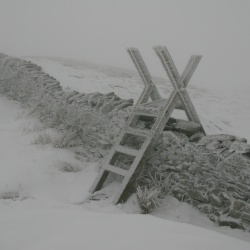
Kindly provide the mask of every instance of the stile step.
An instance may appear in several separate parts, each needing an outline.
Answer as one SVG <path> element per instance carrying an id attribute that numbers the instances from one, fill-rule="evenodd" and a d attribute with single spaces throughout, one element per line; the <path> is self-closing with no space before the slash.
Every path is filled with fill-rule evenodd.
<path id="1" fill-rule="evenodd" d="M 142 150 L 138 150 L 127 147 L 121 145 L 117 145 L 115 148 L 115 151 L 118 152 L 123 153 L 127 155 L 135 156 L 135 157 L 142 153 Z"/>
<path id="2" fill-rule="evenodd" d="M 152 132 L 153 131 L 148 130 L 144 130 L 136 128 L 131 127 L 128 127 L 127 129 L 126 127 L 125 134 L 139 135 L 138 136 L 148 137 L 151 136 Z"/>
<path id="3" fill-rule="evenodd" d="M 136 109 L 135 107 L 134 114 L 135 115 L 143 116 L 152 117 L 157 117 L 158 110 L 156 109 L 150 108 L 139 106 Z"/>
<path id="4" fill-rule="evenodd" d="M 127 176 L 128 172 L 128 170 L 125 170 L 121 168 L 108 164 L 104 165 L 106 166 L 103 166 L 104 169 L 110 172 L 123 176 Z"/>

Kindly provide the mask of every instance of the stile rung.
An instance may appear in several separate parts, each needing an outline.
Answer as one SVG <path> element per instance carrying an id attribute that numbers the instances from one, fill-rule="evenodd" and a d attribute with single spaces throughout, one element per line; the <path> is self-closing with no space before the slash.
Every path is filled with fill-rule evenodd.
<path id="1" fill-rule="evenodd" d="M 137 128 L 129 127 L 125 130 L 125 134 L 130 134 L 144 137 L 148 137 L 151 136 L 151 131 L 149 130 L 144 130 Z"/>
<path id="2" fill-rule="evenodd" d="M 119 145 L 118 144 L 115 148 L 115 151 L 118 152 L 133 156 L 135 156 L 135 157 L 141 153 L 141 151 L 139 150 L 133 149 L 125 146 Z"/>
<path id="3" fill-rule="evenodd" d="M 134 115 L 142 116 L 151 117 L 157 117 L 157 113 L 155 109 L 143 107 L 137 107 L 135 111 L 134 110 Z"/>
<path id="4" fill-rule="evenodd" d="M 108 171 L 122 176 L 126 176 L 128 174 L 128 170 L 123 169 L 116 166 L 111 165 L 109 164 L 105 164 L 103 168 Z"/>

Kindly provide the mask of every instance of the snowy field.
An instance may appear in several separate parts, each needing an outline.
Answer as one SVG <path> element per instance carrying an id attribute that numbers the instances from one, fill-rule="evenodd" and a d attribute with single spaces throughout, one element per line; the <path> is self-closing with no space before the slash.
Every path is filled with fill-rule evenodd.
<path id="1" fill-rule="evenodd" d="M 181 203 L 170 197 L 162 201 L 163 205 L 154 211 L 153 215 L 140 215 L 133 195 L 125 205 L 111 206 L 112 194 L 116 188 L 115 183 L 98 192 L 95 197 L 89 197 L 88 189 L 98 173 L 99 163 L 79 162 L 71 151 L 64 149 L 57 149 L 47 145 L 43 146 L 31 144 L 35 136 L 34 128 L 39 129 L 40 123 L 33 118 L 27 117 L 17 102 L 8 100 L 0 95 L 0 152 L 1 156 L 0 173 L 0 250 L 27 250 L 110 249 L 168 249 L 175 250 L 190 249 L 194 250 L 207 249 L 216 249 L 239 250 L 250 249 L 250 233 L 224 227 L 219 228 L 203 215 L 185 203 Z M 105 67 L 96 67 L 87 63 L 59 59 L 39 58 L 31 58 L 32 62 L 42 66 L 46 72 L 58 79 L 64 88 L 69 88 L 86 93 L 98 91 L 102 93 L 114 92 L 122 98 L 138 98 L 143 86 L 135 72 L 118 70 Z M 249 112 L 250 104 L 246 95 L 237 96 L 231 93 L 221 94 L 191 86 L 192 82 L 188 89 L 199 115 L 208 134 L 221 133 L 229 133 L 250 139 L 249 126 L 250 117 Z M 79 171 L 75 173 L 62 171 L 62 162 L 68 162 L 78 167 Z M 156 79 L 160 90 L 165 95 L 169 95 L 169 88 L 162 79 Z"/>

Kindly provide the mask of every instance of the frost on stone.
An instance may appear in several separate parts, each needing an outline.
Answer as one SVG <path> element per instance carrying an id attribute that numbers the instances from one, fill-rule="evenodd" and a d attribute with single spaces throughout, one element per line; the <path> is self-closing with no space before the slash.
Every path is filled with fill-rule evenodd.
<path id="1" fill-rule="evenodd" d="M 223 142 L 224 141 L 235 141 L 236 139 L 236 137 L 232 135 L 223 134 L 220 134 L 216 135 L 209 135 L 202 137 L 200 141 L 197 143 L 200 145 L 205 145 L 210 142 L 213 141 Z"/>
<path id="2" fill-rule="evenodd" d="M 209 142 L 206 146 L 207 149 L 214 150 L 218 149 L 222 147 L 221 143 L 218 141 L 212 140 L 214 141 Z"/>
<path id="3" fill-rule="evenodd" d="M 205 140 L 201 139 L 203 143 L 187 142 L 183 145 L 178 137 L 172 132 L 164 132 L 161 141 L 155 150 L 151 154 L 143 172 L 144 179 L 140 179 L 140 185 L 145 183 L 150 187 L 157 186 L 161 191 L 160 196 L 172 195 L 181 201 L 184 201 L 198 208 L 201 212 L 206 213 L 209 218 L 220 225 L 224 225 L 224 217 L 227 216 L 229 221 L 235 221 L 234 224 L 227 224 L 237 228 L 250 228 L 250 223 L 248 223 L 246 214 L 250 215 L 245 208 L 250 199 L 250 158 L 248 154 L 230 153 L 228 147 L 236 137 L 225 135 L 208 136 Z M 235 211 L 236 205 L 233 206 L 234 202 L 242 202 L 242 209 Z M 226 150 L 229 155 L 223 154 Z M 156 162 L 159 158 L 160 162 Z"/>
<path id="4" fill-rule="evenodd" d="M 229 151 L 229 152 L 244 153 L 250 153 L 250 144 L 247 144 L 243 142 L 239 141 L 234 141 L 231 145 Z"/>
<path id="5" fill-rule="evenodd" d="M 185 134 L 188 136 L 191 136 L 196 133 L 201 131 L 201 124 L 193 122 L 194 121 L 188 121 L 176 119 L 176 123 L 172 129 Z"/>

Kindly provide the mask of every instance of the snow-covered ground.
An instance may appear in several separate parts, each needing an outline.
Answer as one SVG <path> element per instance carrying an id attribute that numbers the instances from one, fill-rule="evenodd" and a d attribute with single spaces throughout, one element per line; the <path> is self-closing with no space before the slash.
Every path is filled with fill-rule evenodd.
<path id="1" fill-rule="evenodd" d="M 140 215 L 133 195 L 125 205 L 111 206 L 112 194 L 116 188 L 116 183 L 112 184 L 99 192 L 94 198 L 89 197 L 88 189 L 98 173 L 99 163 L 80 162 L 71 151 L 64 149 L 56 149 L 49 145 L 33 145 L 32 141 L 40 127 L 39 122 L 22 111 L 18 103 L 0 96 L 0 243 L 0 250 L 73 249 L 151 249 L 213 249 L 242 250 L 250 248 L 250 233 L 224 227 L 218 228 L 211 221 L 187 204 L 181 203 L 170 197 L 163 200 L 163 204 L 151 215 Z M 58 79 L 64 87 L 68 87 L 85 93 L 97 91 L 104 93 L 113 91 L 123 98 L 137 98 L 143 86 L 134 72 L 115 70 L 103 67 L 97 68 L 86 63 L 44 58 L 36 58 L 31 60 L 42 66 L 46 72 Z M 239 99 L 235 96 L 231 99 L 203 90 L 189 86 L 190 92 L 205 127 L 210 133 L 223 132 L 235 134 L 250 139 L 249 132 L 247 128 L 249 102 L 243 98 Z M 80 171 L 75 173 L 62 171 L 61 166 L 64 161 L 77 166 Z M 160 85 L 161 92 L 168 93 L 161 79 L 156 79 Z"/>

